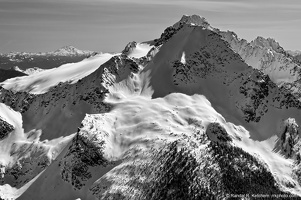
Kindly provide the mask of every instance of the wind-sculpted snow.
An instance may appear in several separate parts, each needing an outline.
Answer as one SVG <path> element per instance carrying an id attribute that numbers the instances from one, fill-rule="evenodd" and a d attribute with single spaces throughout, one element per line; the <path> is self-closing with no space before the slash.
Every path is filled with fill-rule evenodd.
<path id="1" fill-rule="evenodd" d="M 6 136 L 0 140 L 0 184 L 1 198 L 10 197 L 10 193 L 15 189 L 20 189 L 24 187 L 49 165 L 60 153 L 65 146 L 70 137 L 62 137 L 49 141 L 40 141 L 41 131 L 33 130 L 29 132 L 25 133 L 22 127 L 22 119 L 21 114 L 14 111 L 3 104 L 0 104 L 0 111 L 1 121 L 5 121 L 6 124 L 10 123 Z"/>
<path id="2" fill-rule="evenodd" d="M 51 139 L 68 135 L 75 132 L 83 119 L 86 113 L 95 113 L 106 112 L 110 109 L 110 105 L 103 103 L 103 99 L 109 91 L 107 90 L 115 83 L 117 83 L 125 79 L 133 73 L 137 73 L 138 69 L 138 65 L 132 60 L 123 56 L 115 56 L 91 74 L 84 78 L 73 84 L 66 83 L 55 86 L 48 92 L 44 94 L 35 95 L 24 92 L 15 93 L 1 88 L 0 95 L 1 101 L 5 103 L 14 109 L 21 112 L 23 117 L 25 131 L 29 131 L 33 129 L 42 129 L 43 133 L 41 137 L 44 139 Z"/>
<path id="3" fill-rule="evenodd" d="M 43 94 L 32 94 L 24 92 L 14 92 L 1 88 L 0 93 L 1 101 L 22 113 L 23 125 L 20 119 L 17 124 L 7 120 L 15 129 L 5 137 L 7 147 L 1 147 L 1 153 L 8 158 L 1 161 L 14 160 L 14 164 L 7 166 L 8 172 L 3 174 L 5 178 L 17 173 L 18 178 L 11 182 L 3 181 L 10 184 L 10 193 L 13 198 L 26 199 L 148 199 L 227 199 L 231 197 L 246 197 L 255 198 L 258 194 L 270 199 L 301 196 L 300 142 L 299 138 L 301 118 L 300 112 L 301 104 L 297 97 L 288 89 L 275 80 L 281 77 L 267 75 L 264 70 L 249 66 L 242 57 L 225 38 L 225 33 L 211 27 L 205 19 L 199 16 L 183 16 L 179 22 L 165 30 L 159 39 L 143 43 L 131 42 L 120 55 L 114 56 L 90 74 L 73 83 L 61 83 L 51 88 Z M 273 40 L 265 40 L 260 38 L 252 43 L 257 48 L 270 48 L 272 53 L 284 54 L 280 45 Z M 0 192 L 9 198 L 9 192 L 3 193 L 7 185 L 0 188 Z M 37 170 L 21 171 L 20 165 L 25 169 L 30 166 Z M 291 77 L 287 71 L 281 75 Z M 10 140 L 17 132 L 20 136 Z M 13 158 L 6 152 L 13 152 Z M 22 117 L 17 113 L 17 120 Z"/>
<path id="4" fill-rule="evenodd" d="M 138 58 L 138 59 L 143 57 L 147 55 L 147 54 L 153 47 L 153 46 L 146 43 L 138 43 L 134 41 L 129 43 L 128 44 L 122 52 L 124 54 L 131 58 Z"/>
<path id="5" fill-rule="evenodd" d="M 272 174 L 278 171 L 271 171 L 267 165 L 263 164 L 259 156 L 245 151 L 237 146 L 244 140 L 253 141 L 247 137 L 244 129 L 227 122 L 223 117 L 212 108 L 210 103 L 204 96 L 198 95 L 189 96 L 175 92 L 163 98 L 151 99 L 147 97 L 137 96 L 122 98 L 110 97 L 106 100 L 115 106 L 109 113 L 87 115 L 71 144 L 59 157 L 31 186 L 20 199 L 38 198 L 51 199 L 68 199 L 72 198 L 91 199 L 164 199 L 174 197 L 174 199 L 198 199 L 203 196 L 221 198 L 231 194 L 255 194 L 260 193 L 268 195 L 285 194 Z M 277 157 L 277 153 L 265 152 L 263 144 L 257 144 L 258 149 L 263 155 Z M 61 186 L 52 188 L 46 187 L 55 183 Z M 218 136 L 214 139 L 212 135 Z"/>
<path id="6" fill-rule="evenodd" d="M 4 88 L 9 90 L 21 92 L 21 91 L 28 92 L 35 94 L 41 94 L 47 92 L 52 87 L 56 85 L 61 82 L 75 83 L 79 80 L 87 76 L 97 69 L 101 65 L 109 60 L 109 59 L 115 55 L 107 54 L 100 54 L 77 63 L 72 63 L 63 65 L 57 68 L 46 70 L 27 76 L 10 79 L 0 84 Z"/>
<path id="7" fill-rule="evenodd" d="M 20 119 L 17 127 L 20 127 L 6 140 L 1 141 L 3 145 L 0 152 L 5 161 L 2 163 L 5 167 L 5 176 L 1 183 L 6 183 L 13 187 L 20 188 L 19 190 L 35 177 L 51 163 L 65 146 L 67 141 L 73 136 L 84 117 L 86 113 L 96 113 L 105 112 L 110 109 L 110 105 L 102 102 L 108 90 L 106 88 L 114 83 L 124 79 L 132 73 L 137 72 L 138 67 L 132 60 L 122 57 L 114 57 L 107 63 L 105 67 L 100 68 L 86 78 L 74 84 L 61 84 L 53 88 L 48 93 L 37 95 L 29 94 L 25 92 L 14 93 L 4 89 L 1 90 L 1 100 L 16 110 L 22 112 L 23 122 L 23 128 L 20 112 L 17 119 Z M 13 127 L 17 123 L 12 123 Z M 61 137 L 66 135 L 66 139 Z"/>

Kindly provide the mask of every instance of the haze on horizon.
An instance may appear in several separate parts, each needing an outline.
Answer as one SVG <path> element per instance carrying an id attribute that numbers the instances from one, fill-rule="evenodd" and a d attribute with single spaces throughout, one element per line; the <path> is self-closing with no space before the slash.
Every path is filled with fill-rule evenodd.
<path id="1" fill-rule="evenodd" d="M 128 42 L 133 41 L 140 42 L 158 38 L 165 28 L 177 22 L 183 14 L 196 14 L 205 17 L 212 26 L 224 30 L 234 31 L 240 38 L 244 38 L 250 41 L 259 36 L 275 38 L 286 50 L 301 50 L 301 43 L 299 38 L 301 34 L 300 21 L 301 0 L 289 0 L 285 1 L 277 0 L 256 0 L 252 1 L 242 0 L 147 0 L 64 0 L 0 0 L 0 53 L 7 53 L 13 51 L 42 52 L 55 50 L 66 45 L 71 45 L 81 49 L 106 52 L 120 52 Z"/>

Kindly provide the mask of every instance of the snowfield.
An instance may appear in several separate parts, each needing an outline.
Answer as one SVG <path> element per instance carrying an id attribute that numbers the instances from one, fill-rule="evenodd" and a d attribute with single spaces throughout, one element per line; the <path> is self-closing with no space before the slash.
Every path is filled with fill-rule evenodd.
<path id="1" fill-rule="evenodd" d="M 173 142 L 184 136 L 192 139 L 197 130 L 199 135 L 204 135 L 209 124 L 216 123 L 220 124 L 227 132 L 233 140 L 232 145 L 236 145 L 257 158 L 263 162 L 265 162 L 283 189 L 297 195 L 301 195 L 300 191 L 300 187 L 291 176 L 293 160 L 287 159 L 273 151 L 275 141 L 275 137 L 262 142 L 255 141 L 249 138 L 250 134 L 245 128 L 226 121 L 223 116 L 216 112 L 212 107 L 209 101 L 202 95 L 194 95 L 190 96 L 179 93 L 174 93 L 162 98 L 152 99 L 147 97 L 137 96 L 122 98 L 109 97 L 106 101 L 113 104 L 114 108 L 110 113 L 89 115 L 86 116 L 83 122 L 85 131 L 95 137 L 99 137 L 105 141 L 103 152 L 105 159 L 109 161 L 117 161 L 121 160 L 126 156 L 136 156 L 137 160 L 142 159 L 140 156 L 135 154 L 134 149 L 139 149 L 158 148 L 165 143 Z M 68 199 L 80 197 L 82 199 L 97 199 L 93 195 L 90 190 L 93 185 L 102 185 L 106 183 L 100 178 L 106 173 L 110 174 L 112 167 L 106 168 L 95 167 L 90 169 L 92 179 L 83 182 L 85 186 L 79 190 L 75 190 L 70 187 L 70 183 L 62 181 L 60 173 L 61 169 L 58 161 L 63 160 L 63 156 L 68 154 L 63 151 L 63 155 L 48 169 L 42 174 L 24 194 L 21 199 L 41 198 L 48 199 Z M 116 187 L 126 194 L 126 186 L 123 190 L 121 185 L 111 185 L 111 190 Z M 287 188 L 284 184 L 288 183 L 295 184 L 295 188 Z M 49 185 L 56 185 L 60 187 L 49 188 Z M 130 178 L 121 176 L 118 180 Z M 112 165 L 117 168 L 118 164 Z"/>
<path id="2" fill-rule="evenodd" d="M 46 70 L 32 74 L 28 76 L 24 77 L 20 77 L 14 78 L 7 80 L 0 84 L 3 88 L 15 91 L 22 91 L 29 92 L 35 94 L 41 94 L 46 92 L 52 87 L 62 82 L 68 82 L 72 84 L 92 73 L 94 71 L 100 66 L 114 56 L 114 54 L 105 53 L 88 58 L 80 62 L 76 63 L 65 64 L 57 68 Z"/>
<path id="3" fill-rule="evenodd" d="M 134 49 L 128 54 L 129 57 L 138 58 L 140 58 L 146 56 L 146 55 L 150 50 L 153 46 L 145 43 L 138 43 Z"/>

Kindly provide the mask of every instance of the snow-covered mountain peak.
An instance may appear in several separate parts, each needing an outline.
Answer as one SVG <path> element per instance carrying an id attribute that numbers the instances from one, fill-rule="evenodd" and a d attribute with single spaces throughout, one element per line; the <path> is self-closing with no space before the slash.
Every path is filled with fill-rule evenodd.
<path id="1" fill-rule="evenodd" d="M 250 43 L 252 44 L 250 45 L 255 46 L 259 46 L 263 48 L 268 48 L 273 50 L 279 53 L 283 52 L 284 51 L 282 47 L 280 45 L 275 39 L 271 38 L 266 38 L 259 36 L 258 37 Z"/>
<path id="2" fill-rule="evenodd" d="M 301 50 L 297 50 L 293 51 L 291 50 L 289 50 L 286 52 L 293 56 L 296 56 L 301 55 Z"/>
<path id="3" fill-rule="evenodd" d="M 202 17 L 198 15 L 183 15 L 180 21 L 179 21 L 172 26 L 177 29 L 182 25 L 185 24 L 200 26 L 204 26 L 202 27 L 208 28 L 210 25 L 206 19 L 207 18 Z"/>
<path id="4" fill-rule="evenodd" d="M 37 57 L 45 57 L 56 56 L 56 57 L 61 56 L 65 57 L 67 56 L 69 57 L 84 56 L 86 57 L 97 53 L 97 52 L 86 50 L 80 50 L 74 47 L 69 45 L 70 46 L 64 46 L 54 51 L 42 52 L 35 52 L 37 53 L 31 52 L 17 52 L 3 53 L 5 54 L 0 53 L 1 60 L 0 64 L 5 64 L 8 62 L 14 62 L 21 63 L 25 59 L 26 61 L 27 58 L 28 62 L 33 62 L 36 58 Z"/>
<path id="5" fill-rule="evenodd" d="M 66 51 L 73 52 L 79 51 L 79 49 L 75 48 L 76 47 L 69 45 L 65 45 L 67 46 L 64 46 L 56 50 L 55 52 L 61 51 L 65 51 L 64 50 Z"/>
<path id="6" fill-rule="evenodd" d="M 67 45 L 69 46 L 64 46 L 61 48 L 53 52 L 54 54 L 67 55 L 74 55 L 89 54 L 93 53 L 92 51 L 80 50 L 74 47 L 75 46 Z"/>
<path id="7" fill-rule="evenodd" d="M 22 78 L 9 79 L 1 83 L 0 92 L 0 114 L 6 112 L 6 116 L 18 115 L 18 123 L 7 120 L 15 129 L 10 129 L 9 125 L 2 123 L 6 131 L 0 144 L 0 161 L 3 160 L 0 166 L 0 198 L 37 199 L 117 199 L 226 199 L 228 194 L 263 194 L 272 198 L 277 195 L 301 195 L 301 165 L 300 114 L 301 104 L 290 92 L 280 85 L 286 82 L 295 83 L 299 71 L 293 69 L 300 69 L 281 50 L 280 45 L 274 39 L 259 37 L 250 43 L 238 37 L 234 32 L 223 32 L 211 27 L 205 18 L 195 15 L 190 16 L 184 15 L 180 21 L 164 30 L 160 38 L 142 43 L 130 42 L 120 54 L 101 54 L 89 57 L 80 62 L 67 64 Z M 67 46 L 57 52 L 77 52 L 76 48 Z M 8 105 L 19 112 L 8 112 Z M 7 185 L 18 192 L 6 190 Z"/>
<path id="8" fill-rule="evenodd" d="M 137 43 L 138 42 L 133 41 L 131 42 L 129 42 L 126 46 L 124 50 L 122 52 L 123 54 L 127 54 L 131 52 L 135 47 L 136 49 Z"/>
<path id="9" fill-rule="evenodd" d="M 301 68 L 297 58 L 292 57 L 289 53 L 284 50 L 275 39 L 269 38 L 258 37 L 254 40 L 250 42 L 246 41 L 245 39 L 241 39 L 236 36 L 236 34 L 231 34 L 231 32 L 225 32 L 219 31 L 218 34 L 222 36 L 223 40 L 230 44 L 231 48 L 237 53 L 238 53 L 245 62 L 252 67 L 261 71 L 268 75 L 272 81 L 280 87 L 284 86 L 290 90 L 299 100 L 301 96 L 299 77 Z"/>
<path id="10" fill-rule="evenodd" d="M 153 44 L 155 45 L 153 46 L 159 46 L 164 43 L 166 42 L 175 34 L 180 30 L 188 26 L 197 26 L 210 30 L 218 31 L 218 29 L 216 29 L 210 26 L 210 25 L 205 18 L 198 15 L 183 15 L 181 19 L 173 25 L 166 28 L 159 39 L 155 39 Z"/>

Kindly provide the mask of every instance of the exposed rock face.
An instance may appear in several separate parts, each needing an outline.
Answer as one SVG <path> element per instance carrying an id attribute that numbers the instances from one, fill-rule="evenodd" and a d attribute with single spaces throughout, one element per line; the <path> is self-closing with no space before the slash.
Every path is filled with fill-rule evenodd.
<path id="1" fill-rule="evenodd" d="M 301 54 L 297 55 L 293 57 L 301 64 Z"/>
<path id="2" fill-rule="evenodd" d="M 13 187 L 20 188 L 23 186 L 35 177 L 51 163 L 53 158 L 49 157 L 47 147 L 36 143 L 32 143 L 31 145 L 25 144 L 18 147 L 15 146 L 10 153 L 17 159 L 17 162 L 11 166 L 4 167 L 4 172 L 2 175 L 2 179 L 0 176 L 0 181 L 1 185 L 4 184 L 8 184 Z"/>
<path id="3" fill-rule="evenodd" d="M 210 140 L 214 142 L 223 143 L 227 142 L 232 141 L 231 137 L 228 134 L 224 128 L 218 123 L 212 123 L 208 125 L 206 132 L 207 136 Z"/>
<path id="4" fill-rule="evenodd" d="M 137 43 L 138 42 L 132 41 L 134 42 L 129 42 L 126 46 L 124 50 L 122 52 L 123 54 L 128 55 L 130 53 L 132 52 L 130 51 L 134 50 L 132 49 L 136 47 Z"/>
<path id="5" fill-rule="evenodd" d="M 181 29 L 184 27 L 182 26 L 200 26 L 206 28 L 212 28 L 205 18 L 197 15 L 187 16 L 188 15 L 183 15 L 180 21 L 169 27 L 165 29 L 160 38 L 154 40 L 154 44 L 155 46 L 159 46 L 166 42 L 175 34 Z"/>
<path id="6" fill-rule="evenodd" d="M 300 62 L 296 61 L 293 56 L 289 55 L 274 39 L 268 38 L 258 37 L 254 40 L 249 43 L 246 40 L 238 38 L 236 34 L 230 31 L 226 32 L 219 31 L 219 34 L 222 35 L 223 39 L 229 43 L 232 49 L 240 55 L 245 62 L 254 68 L 260 70 L 269 76 L 272 81 L 278 85 L 276 86 L 282 86 L 288 89 L 299 99 L 301 98 L 300 81 L 300 77 L 301 67 Z"/>
<path id="7" fill-rule="evenodd" d="M 293 178 L 300 184 L 301 182 L 301 146 L 300 133 L 300 129 L 294 118 L 289 118 L 285 120 L 284 120 L 281 126 L 280 133 L 281 134 L 278 143 L 275 145 L 279 145 L 278 150 L 280 147 L 280 151 L 286 158 L 290 158 L 294 160 L 293 168 L 292 173 Z M 294 187 L 294 184 L 291 184 L 290 187 Z"/>
<path id="8" fill-rule="evenodd" d="M 258 36 L 255 40 L 251 41 L 251 46 L 257 46 L 263 48 L 268 48 L 273 50 L 278 53 L 282 53 L 286 52 L 284 50 L 277 41 L 274 40 L 276 39 L 268 38 L 266 39 L 262 37 Z"/>
<path id="9" fill-rule="evenodd" d="M 195 44 L 195 50 L 189 49 L 190 53 L 186 55 L 185 63 L 181 62 L 179 55 L 179 51 L 185 51 L 188 47 L 179 45 L 180 50 L 174 52 L 174 54 L 170 53 L 170 58 L 164 55 L 169 64 L 163 63 L 158 68 L 165 68 L 172 69 L 172 84 L 175 86 L 164 86 L 167 88 L 177 88 L 159 95 L 156 91 L 163 90 L 161 85 L 156 87 L 154 97 L 163 96 L 171 92 L 179 91 L 183 88 L 189 87 L 189 90 L 183 89 L 183 91 L 193 94 L 200 92 L 208 97 L 210 101 L 217 101 L 221 98 L 216 94 L 211 94 L 210 90 L 205 88 L 217 84 L 226 91 L 226 96 L 229 94 L 228 98 L 231 105 L 235 102 L 235 109 L 241 109 L 243 119 L 247 122 L 259 122 L 269 109 L 276 110 L 276 109 L 301 108 L 301 104 L 297 96 L 291 93 L 289 89 L 285 85 L 279 86 L 271 80 L 271 78 L 260 70 L 249 67 L 237 52 L 235 52 L 230 44 L 224 40 L 223 36 L 215 29 L 209 30 L 184 24 L 180 29 L 170 35 L 171 39 L 166 39 L 163 35 L 159 40 L 164 43 L 161 49 L 167 46 L 171 43 L 175 43 L 175 37 L 179 41 L 185 41 L 190 44 L 189 37 L 186 38 L 187 34 L 195 35 L 193 34 L 206 35 L 206 40 Z M 270 46 L 276 49 L 278 47 L 271 42 Z M 151 83 L 156 86 L 157 82 Z M 208 86 L 201 86 L 204 84 Z"/>
<path id="10" fill-rule="evenodd" d="M 166 28 L 159 39 L 155 39 L 154 41 L 154 45 L 157 47 L 161 45 L 165 42 L 169 40 L 177 31 L 178 29 L 175 28 L 171 26 L 167 28 Z"/>
<path id="11" fill-rule="evenodd" d="M 276 89 L 276 86 L 270 81 L 269 77 L 260 72 L 258 72 L 253 74 L 244 81 L 240 87 L 240 93 L 244 94 L 244 96 L 249 100 L 246 104 L 242 106 L 242 109 L 245 115 L 245 120 L 248 122 L 252 121 L 259 122 L 261 118 L 268 110 L 268 103 L 267 98 L 269 95 L 271 90 Z"/>
<path id="12" fill-rule="evenodd" d="M 299 63 L 300 66 L 301 64 L 301 51 L 299 50 L 294 51 L 288 50 L 289 51 L 285 51 L 294 58 L 297 63 Z"/>
<path id="13" fill-rule="evenodd" d="M 280 143 L 281 153 L 288 158 L 290 158 L 294 160 L 293 172 L 293 176 L 299 183 L 300 185 L 301 181 L 301 146 L 300 133 L 300 129 L 294 118 L 289 118 L 285 120 L 284 119 L 280 132 L 281 130 L 281 135 L 279 140 L 278 143 Z"/>
<path id="14" fill-rule="evenodd" d="M 92 178 L 92 174 L 89 170 L 89 167 L 94 167 L 99 165 L 106 166 L 109 162 L 105 157 L 103 151 L 109 137 L 109 134 L 104 132 L 101 127 L 103 125 L 100 120 L 95 119 L 93 116 L 88 115 L 82 123 L 81 127 L 78 132 L 74 138 L 70 147 L 67 153 L 64 158 L 61 162 L 61 168 L 62 170 L 61 175 L 63 180 L 70 183 L 76 190 L 80 190 L 85 184 L 85 182 Z"/>
<path id="15" fill-rule="evenodd" d="M 295 146 L 300 139 L 299 130 L 298 132 L 299 127 L 294 118 L 289 118 L 283 122 L 283 128 L 282 133 L 280 137 L 281 145 L 283 154 L 288 157 L 292 157 L 298 152 L 294 152 L 295 148 L 296 148 Z"/>
<path id="16" fill-rule="evenodd" d="M 176 29 L 177 29 L 181 28 L 184 24 L 188 24 L 197 26 L 201 26 L 205 28 L 211 27 L 210 26 L 210 25 L 206 19 L 205 18 L 198 15 L 183 15 L 181 19 L 179 20 L 181 21 L 179 21 L 172 26 Z"/>
<path id="17" fill-rule="evenodd" d="M 0 140 L 1 140 L 7 137 L 10 132 L 14 130 L 14 127 L 10 124 L 5 121 L 0 117 Z"/>

